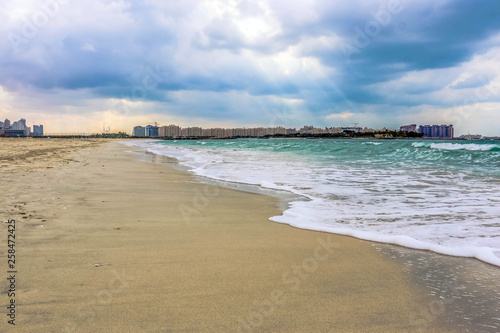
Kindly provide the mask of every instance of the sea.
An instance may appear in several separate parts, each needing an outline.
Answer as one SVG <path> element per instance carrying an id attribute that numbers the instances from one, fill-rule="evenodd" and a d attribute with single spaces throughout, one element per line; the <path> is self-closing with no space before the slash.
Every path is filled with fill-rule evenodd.
<path id="1" fill-rule="evenodd" d="M 256 186 L 268 190 L 290 193 L 294 195 L 282 215 L 270 217 L 271 221 L 288 224 L 300 228 L 351 236 L 361 239 L 432 251 L 453 256 L 475 258 L 500 267 L 500 141 L 475 140 L 471 141 L 406 139 L 388 140 L 344 139 L 235 139 L 231 140 L 160 140 L 132 141 L 133 145 L 141 146 L 151 153 L 175 158 L 192 173 L 209 179 Z"/>

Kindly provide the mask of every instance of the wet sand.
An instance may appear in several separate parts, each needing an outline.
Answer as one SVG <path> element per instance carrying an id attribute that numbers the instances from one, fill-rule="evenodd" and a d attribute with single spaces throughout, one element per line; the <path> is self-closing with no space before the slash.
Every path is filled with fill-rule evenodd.
<path id="1" fill-rule="evenodd" d="M 13 141 L 1 140 L 1 163 L 2 220 L 16 219 L 16 332 L 357 332 L 459 332 L 457 328 L 445 323 L 446 312 L 435 313 L 432 321 L 418 321 L 421 311 L 434 301 L 425 288 L 412 280 L 403 264 L 378 251 L 376 244 L 347 237 L 297 229 L 268 221 L 268 217 L 280 214 L 280 202 L 277 198 L 200 183 L 190 174 L 176 170 L 160 159 L 114 141 L 102 143 L 82 140 L 52 140 L 52 155 L 3 159 Z M 36 139 L 13 142 L 19 150 L 41 149 Z M 0 331 L 13 331 L 5 315 L 0 324 Z M 2 240 L 7 238 L 7 223 L 1 223 Z M 0 256 L 6 257 L 6 242 L 1 241 Z M 2 277 L 2 290 L 8 288 L 6 279 Z M 3 304 L 8 302 L 7 294 L 3 293 Z M 2 271 L 6 276 L 6 259 Z"/>

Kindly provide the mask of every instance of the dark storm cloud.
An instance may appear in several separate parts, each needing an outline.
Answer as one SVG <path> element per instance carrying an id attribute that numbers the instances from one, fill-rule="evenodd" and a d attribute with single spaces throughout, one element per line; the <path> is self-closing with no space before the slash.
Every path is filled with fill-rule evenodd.
<path id="1" fill-rule="evenodd" d="M 36 24 L 31 16 L 41 9 L 35 4 L 26 2 L 33 9 L 18 17 L 1 14 L 5 24 L 0 30 L 7 38 L 0 42 L 0 85 L 9 91 L 20 91 L 24 89 L 53 90 L 84 90 L 93 92 L 98 98 L 120 98 L 151 101 L 165 104 L 180 115 L 186 114 L 185 106 L 177 104 L 168 92 L 229 93 L 246 93 L 252 97 L 271 96 L 302 100 L 305 110 L 321 113 L 346 107 L 358 109 L 352 105 L 383 105 L 388 104 L 414 106 L 427 104 L 446 105 L 430 95 L 449 87 L 454 90 L 484 86 L 491 80 L 480 75 L 451 84 L 461 73 L 452 71 L 438 79 L 432 77 L 405 81 L 405 77 L 415 72 L 453 68 L 491 50 L 497 44 L 488 42 L 499 32 L 500 2 L 455 0 L 427 1 L 392 0 L 386 1 L 316 1 L 313 5 L 303 1 L 284 1 L 272 0 L 260 3 L 244 0 L 194 1 L 106 2 L 94 1 L 66 5 L 31 38 L 24 35 L 29 24 Z M 215 119 L 233 106 L 225 103 L 223 98 L 207 101 L 200 98 L 200 107 L 188 112 Z M 317 59 L 313 66 L 319 74 L 311 74 L 301 58 Z"/>

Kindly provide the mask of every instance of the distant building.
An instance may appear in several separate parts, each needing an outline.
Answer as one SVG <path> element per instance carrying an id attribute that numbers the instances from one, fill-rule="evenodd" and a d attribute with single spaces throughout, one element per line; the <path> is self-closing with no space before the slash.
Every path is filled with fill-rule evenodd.
<path id="1" fill-rule="evenodd" d="M 132 135 L 134 137 L 158 137 L 159 135 L 159 128 L 156 126 L 150 125 L 148 125 L 144 127 L 142 126 L 136 126 L 133 128 Z"/>
<path id="2" fill-rule="evenodd" d="M 35 134 L 31 132 L 31 127 L 26 125 L 26 119 L 22 118 L 20 120 L 15 122 L 11 124 L 10 120 L 6 118 L 4 122 L 0 122 L 0 136 L 19 137 L 27 137 Z M 37 130 L 38 136 L 43 135 L 43 126 L 39 125 Z"/>
<path id="3" fill-rule="evenodd" d="M 454 135 L 454 130 L 453 125 L 441 125 L 440 128 L 440 137 L 451 139 L 453 139 Z"/>
<path id="4" fill-rule="evenodd" d="M 27 136 L 25 130 L 18 130 L 11 129 L 7 130 L 3 130 L 3 135 L 6 137 L 25 137 Z"/>
<path id="5" fill-rule="evenodd" d="M 10 127 L 10 129 L 15 130 L 21 130 L 25 131 L 29 128 L 26 125 L 26 120 L 23 118 L 22 117 L 19 121 L 15 121 Z M 29 136 L 29 131 L 27 135 Z"/>
<path id="6" fill-rule="evenodd" d="M 478 134 L 468 134 L 466 135 L 462 135 L 458 138 L 460 139 L 473 140 L 479 140 L 483 138 L 482 135 Z"/>
<path id="7" fill-rule="evenodd" d="M 189 127 L 187 128 L 182 128 L 181 131 L 181 136 L 186 137 L 201 137 L 202 135 L 202 129 L 199 127 Z M 243 136 L 244 136 L 244 134 L 240 135 Z"/>
<path id="8" fill-rule="evenodd" d="M 288 130 L 283 127 L 270 127 L 266 128 L 262 127 L 250 128 L 212 128 L 190 127 L 182 128 L 176 125 L 169 125 L 167 126 L 163 126 L 158 129 L 158 133 L 159 137 L 168 138 L 221 138 L 244 137 L 263 137 L 275 135 L 286 135 Z"/>
<path id="9" fill-rule="evenodd" d="M 342 131 L 359 132 L 360 132 L 364 129 L 360 127 L 341 127 Z"/>
<path id="10" fill-rule="evenodd" d="M 147 125 L 144 129 L 145 132 L 144 136 L 147 137 L 158 137 L 159 135 L 159 131 L 157 126 Z"/>
<path id="11" fill-rule="evenodd" d="M 405 125 L 400 127 L 400 131 L 413 132 L 417 132 L 417 126 L 416 124 L 413 124 L 409 125 Z"/>
<path id="12" fill-rule="evenodd" d="M 425 138 L 426 137 L 432 137 L 432 126 L 430 125 L 420 125 L 419 128 L 419 133 L 423 134 Z"/>
<path id="13" fill-rule="evenodd" d="M 313 134 L 315 130 L 314 126 L 303 126 L 300 130 L 299 128 L 299 133 L 302 134 Z"/>
<path id="14" fill-rule="evenodd" d="M 26 121 L 26 119 L 22 118 L 18 121 L 18 129 L 19 129 L 23 130 L 27 128 Z"/>
<path id="15" fill-rule="evenodd" d="M 313 126 L 304 126 L 298 130 L 299 135 L 300 134 L 327 134 L 340 133 L 344 131 L 345 130 L 349 130 L 353 131 L 358 132 L 362 130 L 362 128 L 358 127 L 352 127 L 354 128 L 348 127 L 343 128 L 339 127 L 333 127 L 317 128 Z M 288 134 L 288 130 L 285 130 L 285 134 Z M 296 129 L 290 129 L 293 130 L 289 132 L 292 132 Z"/>
<path id="16" fill-rule="evenodd" d="M 33 125 L 33 129 L 32 136 L 37 136 L 35 137 L 42 136 L 43 136 L 43 125 Z"/>
<path id="17" fill-rule="evenodd" d="M 427 138 L 431 138 L 452 139 L 454 136 L 454 130 L 453 125 L 420 125 L 419 128 L 419 133 L 421 133 L 425 135 L 423 136 Z"/>
<path id="18" fill-rule="evenodd" d="M 135 126 L 133 129 L 132 136 L 135 137 L 145 137 L 145 127 L 141 126 Z"/>
<path id="19" fill-rule="evenodd" d="M 161 137 L 165 137 L 176 138 L 181 136 L 181 129 L 179 126 L 173 125 L 169 125 L 167 126 L 163 126 L 159 128 L 159 136 Z"/>

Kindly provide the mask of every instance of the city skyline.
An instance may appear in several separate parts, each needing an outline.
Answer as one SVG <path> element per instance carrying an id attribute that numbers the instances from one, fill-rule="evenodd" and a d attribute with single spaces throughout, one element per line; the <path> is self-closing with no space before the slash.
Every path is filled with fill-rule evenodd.
<path id="1" fill-rule="evenodd" d="M 286 128 L 281 126 L 273 127 L 265 127 L 261 126 L 253 127 L 249 126 L 231 127 L 227 128 L 219 127 L 203 128 L 199 126 L 193 126 L 183 127 L 172 124 L 160 126 L 156 121 L 154 126 L 150 124 L 145 126 L 139 125 L 135 126 L 129 134 L 133 137 L 168 137 L 171 135 L 162 134 L 162 128 L 177 128 L 176 131 L 195 131 L 197 136 L 221 138 L 235 136 L 244 136 L 261 137 L 269 135 L 282 134 L 330 134 L 339 133 L 345 130 L 365 133 L 383 131 L 398 131 L 398 128 L 389 128 L 385 127 L 377 129 L 365 127 L 357 127 L 358 123 L 354 123 L 353 126 L 334 126 L 316 127 L 313 125 L 304 125 L 298 130 L 295 128 Z M 26 125 L 26 118 L 11 123 L 7 117 L 4 121 L 0 121 L 0 136 L 18 136 L 21 134 L 13 131 L 24 130 L 24 136 L 68 135 L 89 135 L 112 134 L 125 134 L 129 131 L 112 131 L 109 125 L 106 129 L 103 125 L 102 132 L 89 132 L 85 131 L 65 132 L 44 132 L 44 125 L 35 125 L 34 121 L 32 127 Z M 429 125 L 421 125 L 412 124 L 399 126 L 399 131 L 404 131 L 424 134 L 424 138 L 430 138 L 453 139 L 453 138 L 464 139 L 498 138 L 499 136 L 488 136 L 477 133 L 471 134 L 470 131 L 466 134 L 455 136 L 455 129 L 453 124 Z M 175 135 L 173 136 L 186 137 L 192 136 L 188 134 Z M 204 131 L 205 134 L 198 133 L 197 130 Z M 233 134 L 232 130 L 236 130 L 238 134 Z M 283 132 L 277 131 L 275 129 L 283 129 Z M 215 134 L 209 132 L 213 130 Z M 6 129 L 11 132 L 5 132 Z"/>
<path id="2" fill-rule="evenodd" d="M 243 0 L 209 0 L 193 2 L 111 2 L 92 0 L 83 3 L 49 0 L 47 4 L 23 0 L 2 4 L 0 32 L 6 37 L 0 44 L 0 114 L 13 120 L 19 114 L 47 125 L 46 132 L 98 132 L 103 127 L 129 132 L 136 123 L 178 124 L 182 126 L 197 124 L 209 127 L 299 127 L 307 123 L 322 127 L 351 126 L 356 122 L 372 128 L 397 128 L 403 123 L 454 124 L 456 137 L 471 132 L 491 136 L 500 135 L 496 124 L 500 123 L 500 40 L 500 3 L 488 0 L 479 5 L 463 0 L 432 1 L 428 0 L 352 1 L 348 2 L 320 0 L 314 2 L 267 0 L 256 3 Z"/>
<path id="3" fill-rule="evenodd" d="M 218 127 L 213 127 L 203 128 L 199 126 L 191 126 L 183 127 L 172 124 L 160 126 L 156 121 L 154 126 L 150 124 L 145 126 L 140 125 L 136 125 L 129 134 L 134 137 L 159 137 L 170 136 L 161 133 L 161 128 L 170 127 L 178 128 L 178 131 L 206 130 L 223 131 L 231 130 L 244 131 L 239 134 L 234 136 L 252 136 L 257 137 L 269 135 L 282 134 L 306 133 L 311 134 L 328 134 L 339 133 L 345 130 L 361 132 L 392 131 L 398 131 L 398 128 L 389 128 L 385 127 L 376 129 L 366 127 L 357 127 L 358 123 L 354 123 L 353 126 L 333 126 L 317 127 L 313 125 L 304 125 L 297 130 L 296 128 L 286 128 L 282 126 L 270 127 L 258 126 L 254 127 L 250 126 L 228 127 L 230 128 Z M 83 134 L 87 135 L 106 134 L 129 133 L 128 131 L 112 131 L 109 125 L 106 129 L 103 125 L 102 131 L 90 132 L 78 130 L 73 132 L 48 132 L 44 131 L 44 125 L 35 125 L 34 121 L 32 127 L 26 125 L 26 118 L 21 119 L 11 123 L 7 117 L 4 121 L 0 121 L 0 136 L 12 136 L 14 132 L 6 134 L 5 130 L 25 130 L 25 136 L 41 136 L 54 134 L 58 135 Z M 399 131 L 415 132 L 424 134 L 424 138 L 469 138 L 479 139 L 484 135 L 476 133 L 471 135 L 469 131 L 466 135 L 455 136 L 454 128 L 453 124 L 443 125 L 421 125 L 412 124 L 399 126 Z M 210 136 L 219 137 L 232 136 L 234 134 L 224 135 L 206 135 L 196 134 L 199 136 Z M 279 128 L 285 130 L 282 132 L 273 130 Z M 484 136 L 491 138 L 500 136 Z M 188 135 L 178 135 L 181 136 L 190 136 Z M 260 131 L 260 134 L 254 134 Z M 15 136 L 20 135 L 17 132 Z"/>
<path id="4" fill-rule="evenodd" d="M 156 124 L 143 126 L 139 125 L 134 127 L 131 133 L 131 137 L 175 138 L 215 138 L 254 137 L 279 136 L 311 135 L 338 136 L 344 136 L 351 132 L 370 134 L 379 133 L 374 138 L 388 138 L 393 136 L 384 135 L 383 132 L 398 132 L 398 130 L 384 128 L 380 129 L 376 129 L 364 127 L 329 127 L 321 128 L 309 125 L 305 125 L 299 129 L 293 128 L 286 128 L 281 126 L 273 127 L 265 127 L 211 128 L 204 128 L 195 126 L 187 127 L 183 127 L 173 124 L 161 126 Z M 399 132 L 412 132 L 416 134 L 423 134 L 422 138 L 445 139 L 454 139 L 454 129 L 453 125 L 420 125 L 413 124 L 400 126 Z M 482 135 L 476 135 L 475 138 L 480 139 Z"/>
<path id="5" fill-rule="evenodd" d="M 0 122 L 0 136 L 43 136 L 44 134 L 43 125 L 41 124 L 35 125 L 33 122 L 33 127 L 27 126 L 25 118 L 21 118 L 17 121 L 12 122 L 6 117 L 5 120 Z"/>

